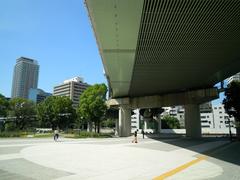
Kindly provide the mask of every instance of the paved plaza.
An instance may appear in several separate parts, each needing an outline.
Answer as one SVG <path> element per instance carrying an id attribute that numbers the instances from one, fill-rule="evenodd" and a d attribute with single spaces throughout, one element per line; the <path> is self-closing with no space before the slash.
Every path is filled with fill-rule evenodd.
<path id="1" fill-rule="evenodd" d="M 185 138 L 140 138 L 138 143 L 131 143 L 132 137 L 130 138 L 89 139 L 67 139 L 61 138 L 57 143 L 49 138 L 38 139 L 34 138 L 23 139 L 19 138 L 12 138 L 0 139 L 0 180 L 6 180 L 16 179 L 19 180 L 37 179 L 46 180 L 50 179 L 67 180 L 109 180 L 107 179 L 122 180 L 128 179 L 135 180 L 164 179 L 240 179 L 240 157 L 239 159 L 240 146 L 240 142 L 229 143 L 228 139 L 222 138 L 205 138 L 198 140 L 193 140 Z"/>

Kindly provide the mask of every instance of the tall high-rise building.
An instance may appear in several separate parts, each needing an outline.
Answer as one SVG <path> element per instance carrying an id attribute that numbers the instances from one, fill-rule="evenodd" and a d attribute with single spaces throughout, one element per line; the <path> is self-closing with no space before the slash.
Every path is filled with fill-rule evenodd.
<path id="1" fill-rule="evenodd" d="M 84 83 L 82 78 L 78 77 L 74 77 L 74 78 L 67 80 L 64 81 L 63 84 L 61 84 L 57 86 L 54 87 L 54 90 L 53 95 L 56 96 L 65 96 L 69 97 L 72 101 L 73 103 L 73 107 L 76 108 L 79 104 L 79 98 L 80 96 L 86 88 L 90 86 L 86 83 Z"/>
<path id="2" fill-rule="evenodd" d="M 29 58 L 23 57 L 21 57 L 16 60 L 16 64 L 14 68 L 13 80 L 12 85 L 12 98 L 18 97 L 27 98 L 28 98 L 28 95 L 30 88 L 37 88 L 38 84 L 38 78 L 39 70 L 39 66 L 37 61 Z"/>

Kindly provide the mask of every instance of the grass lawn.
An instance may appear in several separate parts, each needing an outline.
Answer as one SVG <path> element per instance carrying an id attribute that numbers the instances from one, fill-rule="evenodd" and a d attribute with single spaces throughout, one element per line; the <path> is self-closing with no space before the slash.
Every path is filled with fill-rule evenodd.
<path id="1" fill-rule="evenodd" d="M 9 137 L 10 138 L 14 137 L 29 138 L 46 138 L 53 137 L 53 133 L 37 133 L 22 131 L 3 131 L 5 132 L 0 132 L 0 138 L 5 138 Z M 72 133 L 60 133 L 60 137 L 69 138 L 111 138 L 112 136 L 112 134 L 108 133 L 98 133 L 100 134 L 93 132 L 81 131 L 80 133 L 76 132 Z"/>

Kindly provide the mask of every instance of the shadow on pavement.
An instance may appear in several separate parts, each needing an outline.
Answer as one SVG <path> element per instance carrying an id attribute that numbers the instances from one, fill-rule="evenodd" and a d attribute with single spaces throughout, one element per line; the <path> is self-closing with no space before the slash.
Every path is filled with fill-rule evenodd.
<path id="1" fill-rule="evenodd" d="M 148 138 L 156 140 L 165 143 L 175 146 L 176 146 L 189 150 L 202 154 L 206 155 L 210 157 L 237 165 L 240 165 L 240 141 L 233 141 L 231 142 L 228 137 L 204 137 L 199 139 L 195 139 L 187 138 L 181 135 L 160 136 L 152 135 L 147 135 Z M 209 150 L 205 151 L 204 151 L 197 145 L 202 145 L 205 143 L 209 143 L 207 144 L 211 145 L 211 143 L 216 143 L 220 141 L 225 141 L 226 143 L 222 145 L 213 148 L 209 148 Z"/>

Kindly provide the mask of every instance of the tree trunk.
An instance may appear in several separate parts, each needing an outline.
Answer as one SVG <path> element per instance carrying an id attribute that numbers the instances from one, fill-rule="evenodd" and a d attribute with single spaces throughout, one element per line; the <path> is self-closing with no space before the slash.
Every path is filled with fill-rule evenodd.
<path id="1" fill-rule="evenodd" d="M 97 131 L 97 124 L 95 120 L 94 124 L 95 134 Z"/>
<path id="2" fill-rule="evenodd" d="M 100 121 L 98 119 L 98 126 L 97 133 L 100 133 Z"/>
<path id="3" fill-rule="evenodd" d="M 239 142 L 240 140 L 240 117 L 235 117 L 235 121 L 236 131 L 236 137 Z"/>
<path id="4" fill-rule="evenodd" d="M 92 132 L 92 122 L 88 122 L 87 127 L 88 125 L 87 130 L 88 132 Z"/>

